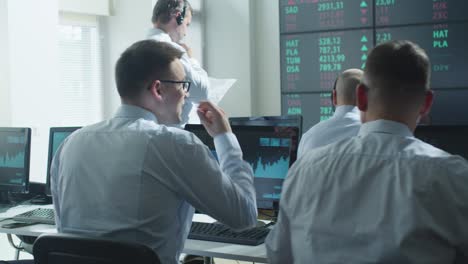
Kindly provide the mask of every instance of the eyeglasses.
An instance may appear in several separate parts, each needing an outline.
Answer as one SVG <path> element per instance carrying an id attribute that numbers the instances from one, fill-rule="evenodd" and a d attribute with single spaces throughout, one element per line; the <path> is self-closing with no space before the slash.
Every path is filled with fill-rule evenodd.
<path id="1" fill-rule="evenodd" d="M 182 88 L 185 93 L 188 93 L 190 89 L 191 83 L 190 81 L 182 81 L 166 80 L 158 80 L 161 82 L 177 84 L 182 84 Z"/>

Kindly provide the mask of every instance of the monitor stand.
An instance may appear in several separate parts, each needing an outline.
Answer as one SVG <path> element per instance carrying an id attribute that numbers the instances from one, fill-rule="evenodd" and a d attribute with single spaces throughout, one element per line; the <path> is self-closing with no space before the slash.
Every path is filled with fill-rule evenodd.
<path id="1" fill-rule="evenodd" d="M 31 204 L 36 204 L 41 205 L 52 204 L 52 198 L 49 196 L 45 194 L 41 194 L 32 198 L 30 201 Z"/>
<path id="2" fill-rule="evenodd" d="M 8 191 L 0 191 L 0 212 L 4 212 L 4 211 L 8 210 L 8 208 L 12 207 L 12 202 L 10 199 L 10 195 Z"/>

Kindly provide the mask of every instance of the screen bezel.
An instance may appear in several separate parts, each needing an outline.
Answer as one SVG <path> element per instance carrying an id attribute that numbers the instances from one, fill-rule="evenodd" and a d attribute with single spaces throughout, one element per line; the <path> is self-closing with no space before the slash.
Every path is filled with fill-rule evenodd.
<path id="1" fill-rule="evenodd" d="M 281 115 L 279 116 L 265 116 L 243 117 L 230 117 L 229 122 L 231 126 L 237 126 L 241 125 L 248 126 L 284 126 L 281 124 L 289 122 L 291 123 L 285 126 L 289 127 L 298 127 L 298 137 L 299 141 L 302 135 L 303 119 L 302 115 Z M 267 123 L 266 125 L 263 123 Z"/>

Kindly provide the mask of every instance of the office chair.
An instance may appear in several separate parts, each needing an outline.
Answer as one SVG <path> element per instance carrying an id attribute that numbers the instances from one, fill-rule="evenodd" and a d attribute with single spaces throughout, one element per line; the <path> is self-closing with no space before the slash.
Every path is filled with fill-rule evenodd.
<path id="1" fill-rule="evenodd" d="M 160 261 L 156 253 L 147 246 L 135 243 L 117 241 L 106 239 L 86 237 L 85 236 L 69 234 L 43 234 L 36 239 L 33 248 L 33 253 L 36 264 L 61 264 L 65 263 L 70 264 L 127 264 L 131 263 L 148 264 L 160 264 Z"/>

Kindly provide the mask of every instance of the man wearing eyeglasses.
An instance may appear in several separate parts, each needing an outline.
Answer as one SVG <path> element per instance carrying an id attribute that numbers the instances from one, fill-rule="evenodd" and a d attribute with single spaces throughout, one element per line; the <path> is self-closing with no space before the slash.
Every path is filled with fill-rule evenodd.
<path id="1" fill-rule="evenodd" d="M 192 20 L 192 8 L 190 4 L 187 0 L 158 0 L 153 10 L 152 20 L 153 26 L 148 33 L 148 38 L 154 40 L 168 43 L 179 50 L 183 52 L 181 59 L 186 75 L 186 79 L 191 82 L 192 87 L 192 91 L 185 102 L 182 114 L 182 121 L 179 123 L 183 125 L 188 123 L 189 115 L 193 108 L 193 103 L 197 103 L 202 100 L 206 100 L 208 96 L 209 83 L 207 74 L 198 61 L 192 56 L 192 50 L 183 40 L 187 34 L 187 32 Z"/>
<path id="2" fill-rule="evenodd" d="M 75 233 L 142 243 L 152 248 L 159 256 L 162 263 L 177 264 L 189 231 L 194 213 L 194 207 L 233 228 L 240 230 L 255 226 L 257 214 L 252 168 L 242 160 L 242 151 L 223 110 L 209 102 L 201 102 L 198 108 L 198 114 L 209 134 L 213 137 L 219 160 L 219 164 L 205 145 L 192 133 L 165 125 L 177 123 L 181 120 L 182 107 L 190 89 L 180 58 L 182 53 L 167 43 L 145 40 L 134 44 L 121 55 L 116 66 L 116 84 L 122 103 L 114 117 L 108 120 L 82 128 L 68 137 L 56 152 L 51 169 L 51 186 L 58 232 Z"/>

